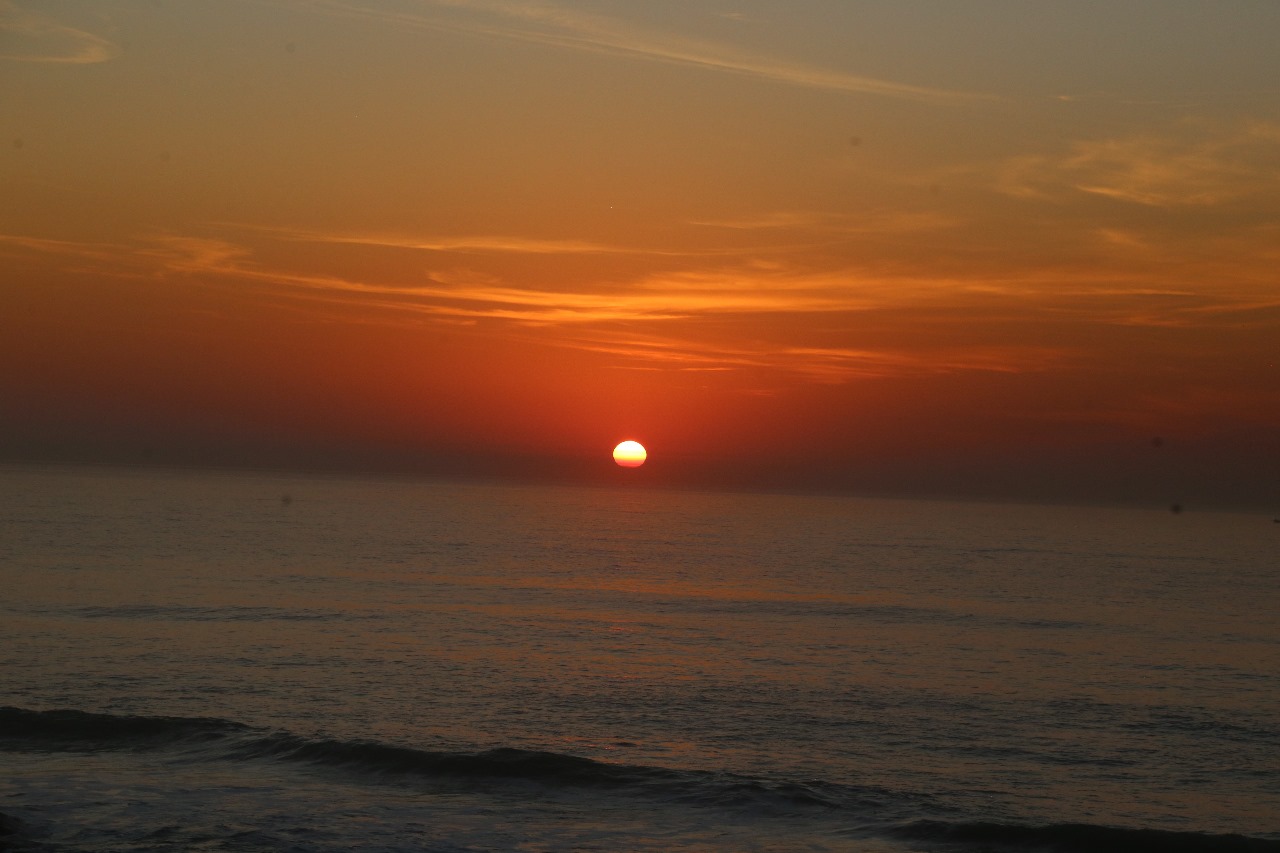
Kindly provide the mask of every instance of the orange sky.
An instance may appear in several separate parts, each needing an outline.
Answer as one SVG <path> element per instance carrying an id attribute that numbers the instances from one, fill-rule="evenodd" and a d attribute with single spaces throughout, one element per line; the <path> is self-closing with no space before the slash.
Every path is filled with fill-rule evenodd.
<path id="1" fill-rule="evenodd" d="M 0 459 L 339 468 L 614 482 L 840 489 L 889 493 L 1280 505 L 1280 63 L 1280 6 L 1269 2 L 1074 4 L 1043 2 L 524 2 L 520 0 L 56 0 L 0 3 L 0 363 Z M 651 451 L 645 469 L 615 471 L 608 453 L 621 438 L 639 438 Z"/>

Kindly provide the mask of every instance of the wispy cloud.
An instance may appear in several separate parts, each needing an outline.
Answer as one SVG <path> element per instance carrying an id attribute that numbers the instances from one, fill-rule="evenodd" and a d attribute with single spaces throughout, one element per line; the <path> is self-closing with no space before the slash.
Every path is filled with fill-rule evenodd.
<path id="1" fill-rule="evenodd" d="M 598 332 L 580 332 L 558 338 L 555 343 L 562 347 L 622 357 L 622 367 L 663 367 L 694 371 L 717 371 L 766 366 L 767 362 L 759 349 L 726 346 L 688 339 L 622 330 L 609 330 L 608 335 Z"/>
<path id="2" fill-rule="evenodd" d="M 1052 347 L 998 346 L 940 348 L 932 350 L 883 348 L 793 347 L 770 345 L 762 342 L 733 346 L 689 339 L 624 332 L 607 335 L 575 335 L 556 341 L 561 346 L 618 356 L 628 364 L 649 367 L 657 366 L 692 371 L 752 370 L 797 376 L 819 383 L 841 383 L 861 379 L 974 372 L 1022 373 L 1047 370 L 1064 364 L 1073 353 Z"/>
<path id="3" fill-rule="evenodd" d="M 485 276 L 426 276 L 422 281 L 408 284 L 359 280 L 332 275 L 315 275 L 259 266 L 245 247 L 223 240 L 172 235 L 150 237 L 150 248 L 137 250 L 139 254 L 152 256 L 167 272 L 212 276 L 250 281 L 290 290 L 298 294 L 317 293 L 331 297 L 342 294 L 356 300 L 417 313 L 454 318 L 489 319 L 538 324 L 598 322 L 618 320 L 667 319 L 687 316 L 687 309 L 658 293 L 611 293 L 554 291 L 506 286 Z"/>
<path id="4" fill-rule="evenodd" d="M 811 211 L 778 211 L 767 214 L 740 218 L 693 220 L 688 224 L 709 227 L 747 231 L 774 231 L 797 230 L 817 234 L 902 234 L 937 230 L 957 226 L 956 220 L 931 211 L 886 211 L 857 214 L 836 214 Z"/>
<path id="5" fill-rule="evenodd" d="M 0 49 L 0 59 L 12 61 L 69 64 L 93 64 L 107 61 L 119 55 L 119 48 L 107 39 L 84 30 L 65 25 L 46 15 L 26 11 L 10 0 L 0 0 L 0 34 L 5 34 L 4 47 Z"/>
<path id="6" fill-rule="evenodd" d="M 155 258 L 160 261 L 164 268 L 172 272 L 185 272 L 241 273 L 250 271 L 244 264 L 252 255 L 249 249 L 221 239 L 173 235 L 162 235 L 148 238 L 146 245 L 133 251 L 136 256 Z"/>
<path id="7" fill-rule="evenodd" d="M 1062 363 L 1071 353 L 1064 350 L 1047 347 L 1003 346 L 967 346 L 932 350 L 857 349 L 847 348 L 794 348 L 782 350 L 782 355 L 793 361 L 799 371 L 824 381 L 846 381 L 851 378 L 971 372 L 1021 373 L 1045 370 Z"/>
<path id="8" fill-rule="evenodd" d="M 902 323 L 915 316 L 956 332 L 968 326 L 992 331 L 1047 318 L 1054 323 L 1200 327 L 1271 323 L 1278 303 L 1270 289 L 1229 289 L 1213 292 L 1176 285 L 1150 272 L 1127 278 L 1087 271 L 1008 272 L 1003 278 L 984 272 L 946 277 L 852 268 L 809 269 L 780 262 L 723 264 L 681 269 L 640 271 L 615 281 L 575 281 L 574 288 L 514 283 L 497 269 L 416 271 L 405 277 L 380 264 L 370 278 L 300 269 L 286 255 L 262 254 L 249 242 L 189 234 L 153 234 L 120 243 L 82 242 L 0 234 L 0 252 L 66 258 L 63 269 L 93 267 L 96 273 L 233 289 L 252 299 L 265 298 L 350 322 L 420 322 L 480 324 L 514 335 L 615 356 L 620 366 L 688 370 L 776 369 L 817 382 L 841 382 L 861 377 L 950 372 L 1005 372 L 1049 369 L 1063 358 L 1061 351 L 984 343 L 946 348 L 927 344 L 901 349 L 813 344 L 800 329 L 857 330 L 874 311 L 878 322 Z M 694 340 L 707 329 L 740 330 L 714 343 Z M 688 340 L 663 335 L 676 328 L 690 329 Z M 771 329 L 768 342 L 754 340 L 760 329 Z"/>
<path id="9" fill-rule="evenodd" d="M 1084 193 L 1150 207 L 1206 207 L 1258 195 L 1280 193 L 1280 125 L 1260 121 L 1228 128 L 1198 123 L 1185 123 L 1162 134 L 1079 141 L 1068 152 L 1060 155 L 1029 155 L 1013 158 L 1003 166 L 999 186 L 1008 194 L 1025 197 L 1058 198 L 1066 192 Z"/>
<path id="10" fill-rule="evenodd" d="M 292 0 L 293 4 L 321 13 L 360 17 L 405 26 L 460 31 L 563 48 L 700 68 L 712 71 L 744 75 L 807 88 L 933 102 L 965 102 L 992 96 L 883 80 L 761 55 L 727 44 L 654 30 L 634 23 L 546 2 L 517 2 L 513 0 L 432 0 L 409 7 L 342 0 Z"/>
<path id="11" fill-rule="evenodd" d="M 577 289 L 514 286 L 497 277 L 484 274 L 425 273 L 416 281 L 361 280 L 337 275 L 301 272 L 287 267 L 264 265 L 247 245 L 216 237 L 158 234 L 116 247 L 14 236 L 6 238 L 12 246 L 48 254 L 97 258 L 133 269 L 149 266 L 153 273 L 250 282 L 299 295 L 324 294 L 328 299 L 344 294 L 355 306 L 372 304 L 443 317 L 499 320 L 535 325 L 667 320 L 717 316 L 849 312 L 909 303 L 945 284 L 901 277 L 876 279 L 851 271 L 807 271 L 778 264 L 743 264 L 703 269 L 646 273 L 616 284 L 598 283 Z"/>
<path id="12" fill-rule="evenodd" d="M 13 250 L 104 260 L 117 259 L 120 255 L 120 246 L 110 243 L 75 241 L 35 237 L 23 235 L 0 234 L 0 251 Z"/>
<path id="13" fill-rule="evenodd" d="M 400 234 L 387 234 L 313 231 L 301 229 L 255 226 L 233 223 L 215 223 L 291 241 L 396 248 L 436 252 L 538 254 L 554 255 L 631 254 L 646 253 L 647 250 L 609 245 L 591 241 L 572 239 L 545 239 L 503 235 L 415 236 Z"/>
<path id="14" fill-rule="evenodd" d="M 211 227 L 232 230 L 246 234 L 260 234 L 280 241 L 412 250 L 426 252 L 483 255 L 553 255 L 576 256 L 607 255 L 676 258 L 719 258 L 753 256 L 773 252 L 785 253 L 812 248 L 815 238 L 824 238 L 833 233 L 886 233 L 895 227 L 883 222 L 879 227 L 869 222 L 864 230 L 852 225 L 844 227 L 834 223 L 821 228 L 816 225 L 809 229 L 808 239 L 780 245 L 763 245 L 755 241 L 748 247 L 714 247 L 679 249 L 611 243 L 575 238 L 551 238 L 504 234 L 465 234 L 461 235 L 364 232 L 337 230 L 319 230 L 219 221 L 205 223 Z M 690 223 L 705 224 L 736 230 L 763 227 L 729 222 Z M 912 217 L 902 217 L 901 230 L 915 230 L 906 221 Z M 920 228 L 929 227 L 921 221 Z"/>

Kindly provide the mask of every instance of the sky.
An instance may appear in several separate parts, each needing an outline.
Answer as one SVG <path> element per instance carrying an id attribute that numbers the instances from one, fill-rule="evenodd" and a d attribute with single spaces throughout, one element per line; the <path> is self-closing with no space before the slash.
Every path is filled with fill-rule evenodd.
<path id="1" fill-rule="evenodd" d="M 621 484 L 848 491 L 856 493 L 1280 508 L 1280 4 L 1273 1 L 755 0 L 0 0 L 0 459 L 372 471 Z M 608 454 L 624 438 L 649 448 L 644 468 L 618 469 Z"/>

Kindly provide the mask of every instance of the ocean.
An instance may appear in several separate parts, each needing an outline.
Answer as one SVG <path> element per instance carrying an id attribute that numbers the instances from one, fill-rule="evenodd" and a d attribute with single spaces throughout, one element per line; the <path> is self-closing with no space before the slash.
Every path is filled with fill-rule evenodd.
<path id="1" fill-rule="evenodd" d="M 13 851 L 865 851 L 1280 851 L 1280 528 L 1265 514 L 995 504 L 217 473 L 8 466 L 0 474 L 0 846 Z"/>

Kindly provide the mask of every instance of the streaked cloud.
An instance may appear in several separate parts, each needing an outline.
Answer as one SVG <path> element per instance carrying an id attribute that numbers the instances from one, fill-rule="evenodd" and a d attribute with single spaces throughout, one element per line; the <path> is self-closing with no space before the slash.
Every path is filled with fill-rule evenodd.
<path id="1" fill-rule="evenodd" d="M 107 61 L 119 55 L 119 48 L 112 42 L 91 32 L 66 25 L 45 14 L 28 11 L 11 0 L 0 0 L 0 34 L 4 34 L 3 45 L 0 49 L 0 59 L 23 62 L 69 64 L 93 64 Z"/>
<path id="2" fill-rule="evenodd" d="M 1166 133 L 1078 141 L 1065 153 L 1057 155 L 1029 155 L 1012 158 L 1004 166 L 998 182 L 1003 192 L 1024 197 L 1061 198 L 1065 192 L 1084 193 L 1150 207 L 1207 207 L 1259 195 L 1280 194 L 1280 125 L 1256 121 L 1228 128 L 1209 124 L 1188 122 L 1168 129 Z"/>
<path id="3" fill-rule="evenodd" d="M 1022 373 L 1045 370 L 1065 364 L 1073 353 L 1066 350 L 1047 347 L 990 346 L 940 349 L 780 347 L 763 344 L 733 346 L 710 344 L 706 341 L 623 332 L 604 336 L 570 336 L 557 342 L 562 346 L 621 357 L 631 366 L 651 367 L 655 365 L 689 371 L 719 371 L 746 370 L 770 372 L 820 383 L 844 383 L 852 380 L 972 372 Z"/>
<path id="4" fill-rule="evenodd" d="M 572 238 L 550 238 L 503 234 L 426 234 L 359 232 L 332 230 L 327 231 L 215 221 L 206 224 L 218 228 L 226 228 L 247 234 L 260 234 L 280 241 L 412 250 L 427 252 L 466 254 L 573 256 L 609 255 L 689 258 L 708 257 L 743 257 L 772 252 L 790 252 L 811 248 L 815 239 L 826 239 L 831 233 L 887 233 L 895 229 L 890 224 L 868 225 L 864 232 L 851 225 L 848 229 L 832 224 L 824 230 L 816 226 L 807 228 L 810 240 L 779 245 L 765 245 L 754 243 L 747 247 L 716 247 L 710 245 L 685 249 L 673 249 L 642 245 L 627 245 Z M 735 230 L 746 230 L 756 227 L 750 224 L 707 222 L 693 225 L 708 224 Z M 903 230 L 914 230 L 904 221 L 901 226 Z"/>
<path id="5" fill-rule="evenodd" d="M 214 237 L 155 233 L 124 245 L 87 244 L 13 236 L 0 240 L 0 246 L 79 259 L 91 257 L 113 272 L 122 269 L 135 276 L 194 282 L 294 300 L 352 323 L 361 315 L 384 313 L 391 323 L 413 316 L 432 322 L 506 324 L 510 336 L 534 335 L 554 345 L 615 357 L 619 367 L 709 372 L 763 370 L 823 383 L 909 372 L 935 372 L 938 368 L 905 353 L 850 352 L 760 343 L 728 344 L 696 339 L 701 323 L 803 314 L 849 314 L 919 298 L 904 281 L 859 281 L 850 273 L 808 272 L 779 265 L 740 264 L 731 268 L 649 274 L 612 286 L 597 284 L 586 291 L 517 287 L 483 271 L 430 273 L 413 282 L 360 280 L 336 275 L 314 274 L 262 263 L 248 245 Z M 638 329 L 668 327 L 676 322 L 693 334 L 676 337 Z M 991 369 L 971 361 L 964 369 Z"/>
<path id="6" fill-rule="evenodd" d="M 913 350 L 801 344 L 793 331 L 825 315 L 823 327 L 855 330 L 869 312 L 914 313 L 939 327 L 960 329 L 979 321 L 994 330 L 1014 317 L 1115 326 L 1194 327 L 1264 323 L 1280 302 L 1262 288 L 1203 289 L 1167 280 L 1149 269 L 1127 277 L 1113 271 L 1028 270 L 941 276 L 903 269 L 885 271 L 852 266 L 814 270 L 783 262 L 729 262 L 635 273 L 615 281 L 574 281 L 574 287 L 528 285 L 493 270 L 448 268 L 362 277 L 302 270 L 277 252 L 260 253 L 251 242 L 207 235 L 151 234 L 121 243 L 84 242 L 0 234 L 0 251 L 61 257 L 81 269 L 89 262 L 96 272 L 240 289 L 368 318 L 380 315 L 397 324 L 408 318 L 455 324 L 505 324 L 511 331 L 556 328 L 556 344 L 617 356 L 630 365 L 692 370 L 781 369 L 817 382 L 841 382 L 860 377 L 949 372 L 1019 372 L 1045 369 L 1063 356 L 1059 349 L 1014 348 L 992 342 L 948 349 L 923 345 Z M 778 330 L 769 344 L 724 345 L 636 332 L 640 326 L 658 328 L 676 321 L 696 330 L 706 323 L 755 325 Z M 550 241 L 486 238 L 461 241 L 468 245 L 514 247 L 548 244 L 558 251 L 583 244 L 576 240 Z M 347 241 L 387 249 L 454 244 L 449 241 L 415 240 Z M 1131 238 L 1123 232 L 1102 238 L 1123 244 Z"/>
<path id="7" fill-rule="evenodd" d="M 516 236 L 488 235 L 432 236 L 413 236 L 397 234 L 354 233 L 310 231 L 304 229 L 278 228 L 237 224 L 231 224 L 235 228 L 263 233 L 280 239 L 293 241 L 409 249 L 422 251 L 472 253 L 555 254 L 633 254 L 648 251 L 642 249 L 613 246 L 585 240 L 563 239 L 544 239 Z"/>
<path id="8" fill-rule="evenodd" d="M 510 0 L 432 0 L 411 6 L 325 0 L 294 0 L 294 4 L 318 12 L 377 20 L 397 25 L 465 32 L 580 51 L 673 64 L 747 76 L 813 89 L 940 103 L 972 101 L 993 96 L 915 85 L 863 76 L 753 53 L 728 44 L 655 30 L 627 21 L 544 2 L 514 2 Z"/>
<path id="9" fill-rule="evenodd" d="M 738 218 L 693 220 L 688 224 L 742 231 L 799 230 L 821 235 L 830 234 L 886 234 L 911 233 L 949 228 L 958 224 L 955 219 L 930 211 L 882 211 L 859 214 L 838 214 L 809 211 L 777 211 L 768 214 Z"/>
<path id="10" fill-rule="evenodd" d="M 162 235 L 149 238 L 145 246 L 134 250 L 133 254 L 140 257 L 151 257 L 159 260 L 165 269 L 172 272 L 200 272 L 231 273 L 249 271 L 241 264 L 251 256 L 251 252 L 246 248 L 221 239 L 171 235 Z"/>
<path id="11" fill-rule="evenodd" d="M 0 234 L 0 251 L 7 249 L 11 252 L 17 250 L 47 254 L 106 260 L 118 258 L 120 253 L 120 247 L 111 243 L 77 241 L 35 237 L 24 235 Z"/>
<path id="12" fill-rule="evenodd" d="M 816 377 L 830 381 L 843 381 L 851 377 L 917 374 L 943 374 L 974 371 L 1004 373 L 1016 373 L 1043 370 L 1061 362 L 1069 353 L 1064 350 L 1047 347 L 988 346 L 933 349 L 922 348 L 913 350 L 832 348 L 795 348 L 783 350 L 783 355 L 805 365 L 804 370 Z"/>

